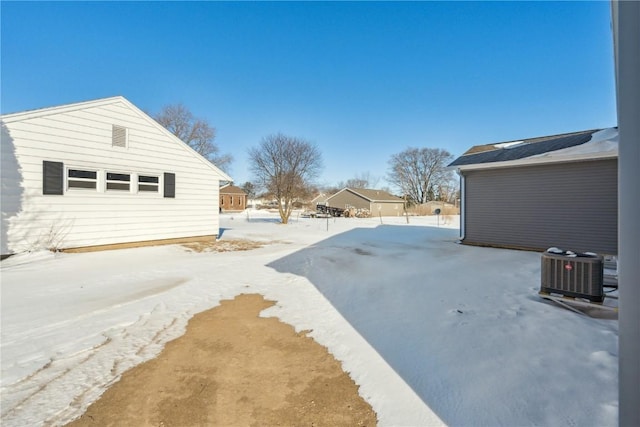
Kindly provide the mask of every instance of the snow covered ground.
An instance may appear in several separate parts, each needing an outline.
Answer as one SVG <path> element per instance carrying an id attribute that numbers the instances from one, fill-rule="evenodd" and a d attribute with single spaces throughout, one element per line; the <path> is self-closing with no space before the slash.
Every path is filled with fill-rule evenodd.
<path id="1" fill-rule="evenodd" d="M 617 320 L 579 315 L 539 299 L 540 254 L 456 245 L 458 223 L 436 225 L 436 217 L 389 218 L 359 219 L 350 218 L 320 219 L 294 217 L 289 225 L 281 225 L 273 213 L 255 211 L 221 215 L 222 239 L 248 239 L 268 242 L 264 247 L 246 252 L 196 253 L 177 245 L 80 254 L 37 253 L 12 257 L 1 263 L 1 422 L 3 426 L 59 425 L 77 416 L 128 368 L 159 354 L 164 343 L 182 334 L 190 316 L 241 293 L 259 293 L 279 303 L 263 312 L 262 316 L 276 316 L 300 330 L 310 329 L 312 338 L 328 348 L 360 386 L 360 393 L 374 407 L 381 425 L 602 426 L 617 425 Z"/>

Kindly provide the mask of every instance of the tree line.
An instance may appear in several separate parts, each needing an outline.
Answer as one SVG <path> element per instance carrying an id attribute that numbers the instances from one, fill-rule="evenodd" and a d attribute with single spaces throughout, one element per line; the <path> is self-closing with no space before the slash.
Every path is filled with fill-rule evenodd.
<path id="1" fill-rule="evenodd" d="M 253 182 L 247 182 L 242 186 L 244 191 L 252 197 L 259 191 L 263 191 L 276 200 L 282 222 L 287 223 L 296 201 L 310 198 L 323 189 L 315 184 L 323 166 L 322 154 L 317 145 L 303 138 L 278 133 L 265 136 L 257 146 L 249 149 L 248 154 L 250 167 L 253 177 Z M 398 196 L 405 199 L 409 205 L 419 205 L 432 200 L 439 200 L 454 203 L 458 194 L 458 185 L 452 171 L 445 168 L 454 158 L 447 150 L 439 148 L 420 148 L 410 147 L 399 153 L 392 155 L 388 162 L 386 181 L 396 188 Z M 222 153 L 215 142 L 216 130 L 205 120 L 197 118 L 182 104 L 164 106 L 161 111 L 154 116 L 155 120 L 197 152 L 223 170 L 228 171 L 233 160 L 231 155 Z M 340 183 L 335 187 L 324 188 L 326 192 L 337 191 L 343 188 L 377 188 L 379 179 L 366 172 Z"/>

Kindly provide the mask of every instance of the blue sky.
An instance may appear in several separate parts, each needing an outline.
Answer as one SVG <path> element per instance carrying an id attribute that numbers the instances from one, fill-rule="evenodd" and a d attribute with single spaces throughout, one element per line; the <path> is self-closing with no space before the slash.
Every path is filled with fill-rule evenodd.
<path id="1" fill-rule="evenodd" d="M 120 95 L 147 112 L 156 113 L 165 105 L 180 102 L 218 128 L 216 142 L 222 151 L 235 157 L 230 173 L 239 185 L 250 179 L 246 149 L 257 145 L 263 137 L 276 131 L 316 142 L 323 155 L 325 167 L 319 183 L 332 185 L 364 173 L 379 178 L 378 186 L 384 186 L 390 156 L 409 147 L 445 148 L 457 157 L 470 146 L 616 125 L 614 68 L 609 2 L 190 2 L 1 2 L 1 112 L 6 113 Z"/>

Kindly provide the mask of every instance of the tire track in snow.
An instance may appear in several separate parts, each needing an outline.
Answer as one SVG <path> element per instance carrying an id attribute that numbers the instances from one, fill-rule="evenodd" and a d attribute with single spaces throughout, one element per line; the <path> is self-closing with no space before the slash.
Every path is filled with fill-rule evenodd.
<path id="1" fill-rule="evenodd" d="M 153 297 L 186 283 L 188 280 L 184 278 L 170 278 L 168 283 L 158 287 L 153 287 L 149 289 L 145 289 L 135 293 L 122 296 L 109 302 L 108 306 L 90 311 L 62 321 L 50 323 L 44 326 L 37 328 L 39 332 L 36 336 L 33 330 L 27 330 L 22 333 L 12 334 L 13 339 L 3 339 L 3 345 L 13 344 L 17 344 L 21 339 L 26 338 L 31 341 L 36 337 L 46 335 L 47 332 L 58 330 L 88 319 L 97 316 L 107 313 L 115 309 L 125 307 Z M 153 284 L 157 284 L 158 278 L 139 285 L 143 287 L 147 287 Z"/>
<path id="2" fill-rule="evenodd" d="M 89 404 L 100 396 L 126 370 L 152 357 L 162 349 L 164 343 L 172 337 L 181 319 L 173 315 L 166 316 L 168 309 L 163 301 L 153 307 L 149 312 L 139 316 L 136 320 L 125 327 L 121 325 L 103 332 L 104 340 L 99 344 L 64 357 L 54 358 L 34 372 L 17 382 L 2 389 L 3 396 L 17 396 L 9 406 L 4 398 L 1 423 L 4 427 L 23 425 L 62 425 L 79 415 Z M 49 413 L 43 414 L 41 408 L 45 403 L 52 408 Z M 30 415 L 39 413 L 41 417 L 32 419 Z M 129 348 L 125 354 L 121 353 L 120 348 Z M 52 399 L 59 403 L 51 404 Z"/>
<path id="3" fill-rule="evenodd" d="M 107 373 L 92 376 L 90 382 L 61 410 L 46 420 L 46 425 L 64 425 L 83 413 L 89 405 L 99 397 L 105 390 L 118 381 L 123 373 L 137 365 L 155 357 L 169 340 L 176 335 L 175 330 L 180 318 L 166 316 L 168 310 L 166 304 L 162 302 L 154 307 L 150 312 L 140 316 L 134 323 L 113 335 L 113 346 L 117 348 L 128 338 L 130 343 L 123 346 L 136 351 L 125 354 L 115 353 L 115 358 L 111 358 L 111 366 Z M 159 320 L 163 321 L 158 330 L 154 325 Z M 155 331 L 154 335 L 149 338 L 144 337 L 145 333 L 151 333 Z M 109 350 L 106 350 L 104 358 L 109 359 Z M 135 332 L 142 330 L 142 334 Z"/>
<path id="4" fill-rule="evenodd" d="M 23 385 L 28 386 L 26 383 L 32 381 L 36 383 L 40 383 L 36 390 L 26 396 L 10 407 L 7 411 L 2 414 L 3 419 L 10 416 L 36 396 L 44 391 L 54 382 L 65 377 L 74 368 L 70 367 L 65 369 L 60 373 L 49 379 L 42 382 L 39 379 L 40 376 L 46 373 L 55 366 L 57 362 L 62 362 L 72 357 L 57 359 L 52 359 L 40 369 L 19 382 L 14 384 L 7 388 L 19 387 Z M 78 366 L 81 366 L 95 356 L 99 349 L 109 344 L 112 340 L 107 337 L 102 343 L 89 349 L 82 351 L 91 353 L 79 362 Z M 73 357 L 78 355 L 76 354 L 72 356 Z"/>

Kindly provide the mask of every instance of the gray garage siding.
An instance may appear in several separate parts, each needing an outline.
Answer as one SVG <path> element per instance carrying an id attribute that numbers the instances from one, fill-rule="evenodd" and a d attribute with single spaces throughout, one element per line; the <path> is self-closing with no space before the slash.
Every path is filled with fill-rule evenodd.
<path id="1" fill-rule="evenodd" d="M 344 209 L 348 207 L 354 207 L 358 209 L 370 209 L 370 202 L 366 199 L 355 194 L 349 191 L 343 191 L 331 197 L 327 200 L 329 206 Z"/>
<path id="2" fill-rule="evenodd" d="M 358 209 L 365 209 L 369 210 L 372 216 L 399 216 L 404 214 L 404 202 L 386 201 L 372 201 L 350 191 L 346 190 L 328 198 L 327 203 L 329 206 L 344 209 L 351 207 Z"/>
<path id="3" fill-rule="evenodd" d="M 617 254 L 617 159 L 604 160 L 470 171 L 465 171 L 465 208 L 464 221 L 465 243 L 526 248 L 542 250 L 552 246 L 580 251 L 591 251 L 606 254 Z"/>

